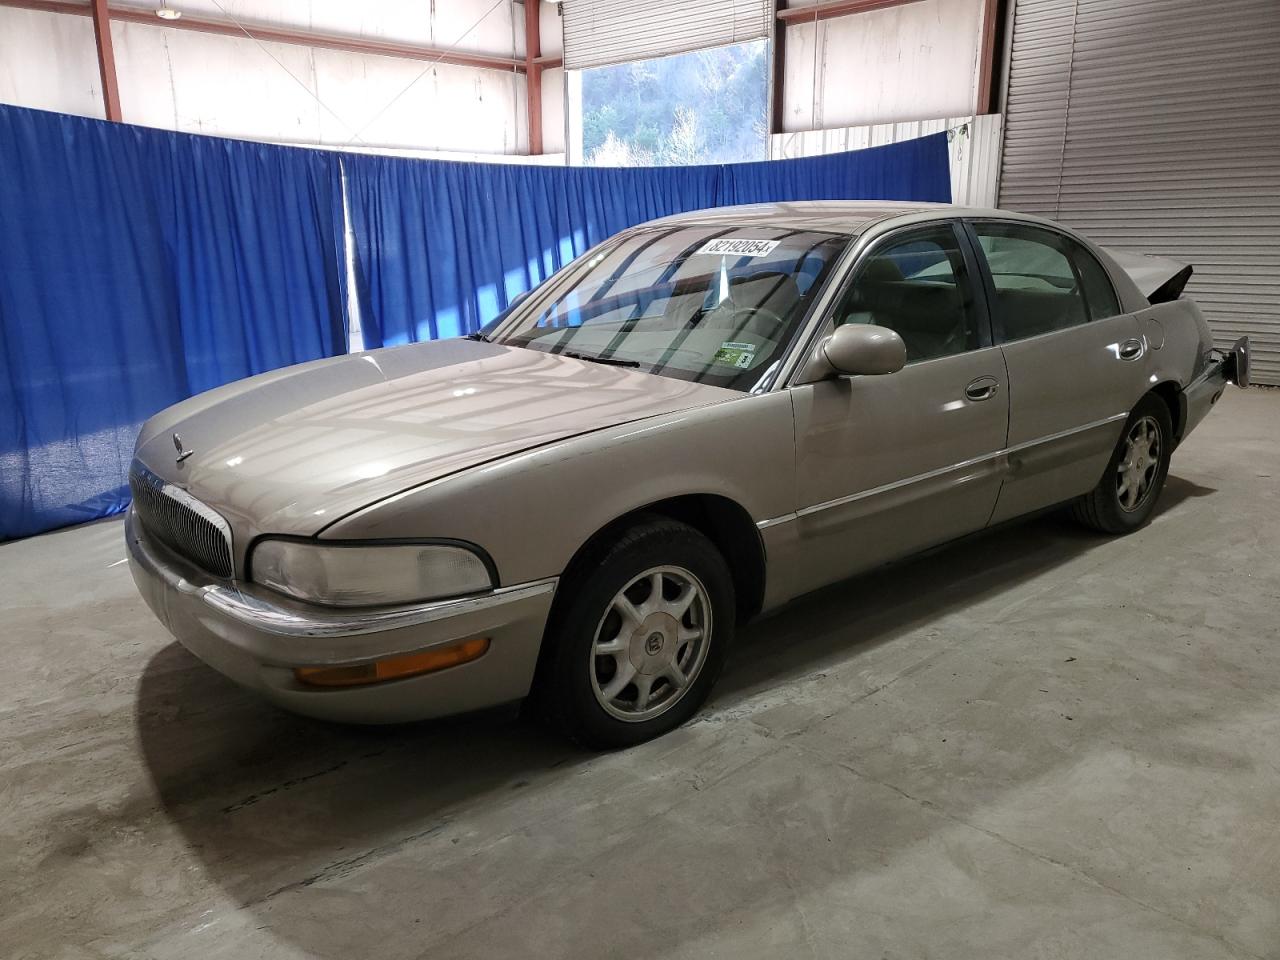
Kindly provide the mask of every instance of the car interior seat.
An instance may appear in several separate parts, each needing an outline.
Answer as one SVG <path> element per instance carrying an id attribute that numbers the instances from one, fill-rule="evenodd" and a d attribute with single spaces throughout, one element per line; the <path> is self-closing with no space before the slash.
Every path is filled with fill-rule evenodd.
<path id="1" fill-rule="evenodd" d="M 877 258 L 868 263 L 854 282 L 841 323 L 872 323 L 895 330 L 905 342 L 908 363 L 957 353 L 976 345 L 976 331 L 972 326 L 960 290 L 956 284 L 943 278 L 906 279 L 893 259 Z"/>

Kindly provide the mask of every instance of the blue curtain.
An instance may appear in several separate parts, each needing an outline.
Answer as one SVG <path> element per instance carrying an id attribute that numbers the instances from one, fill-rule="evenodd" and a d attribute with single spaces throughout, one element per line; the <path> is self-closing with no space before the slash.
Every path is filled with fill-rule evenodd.
<path id="1" fill-rule="evenodd" d="M 325 153 L 178 134 L 10 107 L 0 107 L 0 407 L 0 540 L 119 512 L 127 503 L 126 471 L 139 425 L 153 413 L 194 393 L 275 367 L 345 352 L 340 175 L 337 158 Z"/>
<path id="2" fill-rule="evenodd" d="M 947 137 L 945 132 L 888 145 L 856 151 L 790 160 L 736 164 L 723 166 L 719 205 L 751 203 L 783 200 L 863 199 L 951 202 L 951 191 Z"/>
<path id="3" fill-rule="evenodd" d="M 343 159 L 356 249 L 357 281 L 364 344 L 373 347 L 452 336 L 476 330 L 505 307 L 513 296 L 535 286 L 586 249 L 629 225 L 689 208 L 714 206 L 718 198 L 716 167 L 612 169 L 463 163 L 349 155 Z"/>
<path id="4" fill-rule="evenodd" d="M 341 175 L 345 167 L 366 345 L 377 346 L 449 336 L 478 329 L 511 301 L 594 244 L 635 223 L 684 210 L 768 200 L 843 198 L 949 200 L 946 135 L 852 153 L 781 162 L 686 168 L 604 169 L 453 163 L 335 154 L 179 134 L 0 105 L 0 424 L 0 540 L 119 512 L 127 503 L 126 472 L 138 426 L 153 413 L 191 394 L 265 370 L 346 351 Z"/>
<path id="5" fill-rule="evenodd" d="M 365 346 L 374 347 L 457 335 L 476 330 L 501 311 L 516 294 L 528 290 L 590 247 L 622 229 L 659 216 L 719 205 L 801 199 L 884 199 L 950 201 L 950 185 L 945 133 L 862 151 L 793 160 L 716 166 L 616 169 L 473 164 L 365 156 L 344 157 L 351 221 L 356 243 L 357 287 Z"/>

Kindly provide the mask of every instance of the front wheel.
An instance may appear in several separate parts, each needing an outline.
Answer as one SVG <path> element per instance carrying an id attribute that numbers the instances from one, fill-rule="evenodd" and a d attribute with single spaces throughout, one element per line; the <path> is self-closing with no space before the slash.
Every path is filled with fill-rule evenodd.
<path id="1" fill-rule="evenodd" d="M 570 738 L 594 748 L 626 747 L 666 733 L 692 716 L 707 697 L 719 673 L 734 626 L 735 599 L 732 578 L 722 555 L 705 536 L 683 523 L 657 518 L 631 528 L 610 544 L 601 546 L 562 581 L 563 594 L 544 642 L 550 644 L 535 694 L 548 714 Z"/>
<path id="2" fill-rule="evenodd" d="M 1158 397 L 1148 394 L 1135 408 L 1126 422 L 1119 441 L 1100 482 L 1093 490 L 1072 504 L 1072 515 L 1083 524 L 1099 531 L 1113 534 L 1126 533 L 1143 525 L 1151 516 L 1168 473 L 1172 450 L 1172 426 L 1168 406 Z"/>

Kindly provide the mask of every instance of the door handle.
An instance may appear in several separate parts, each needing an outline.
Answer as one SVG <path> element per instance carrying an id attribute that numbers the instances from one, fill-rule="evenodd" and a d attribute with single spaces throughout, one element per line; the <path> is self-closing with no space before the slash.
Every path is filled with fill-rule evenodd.
<path id="1" fill-rule="evenodd" d="M 983 376 L 972 381 L 965 389 L 965 396 L 972 401 L 983 401 L 989 399 L 997 393 L 999 384 L 995 377 Z"/>
<path id="2" fill-rule="evenodd" d="M 1130 361 L 1136 360 L 1143 356 L 1145 349 L 1142 339 L 1132 338 L 1121 343 L 1119 347 L 1118 355 L 1121 360 Z"/>

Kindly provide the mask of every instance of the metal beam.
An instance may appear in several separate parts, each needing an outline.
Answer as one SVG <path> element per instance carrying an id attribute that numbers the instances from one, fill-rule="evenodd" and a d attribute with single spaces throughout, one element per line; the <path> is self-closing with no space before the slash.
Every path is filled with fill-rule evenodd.
<path id="1" fill-rule="evenodd" d="M 177 20 L 161 20 L 149 11 L 114 7 L 107 10 L 110 20 L 139 23 L 155 27 L 237 37 L 250 36 L 257 40 L 430 62 L 478 68 L 520 72 L 526 70 L 526 60 L 503 56 L 433 48 L 416 45 L 255 25 L 240 26 L 229 21 L 185 15 Z M 55 13 L 93 16 L 93 7 L 100 1 L 78 2 L 71 0 L 0 0 L 0 5 Z M 559 64 L 559 58 L 541 59 L 537 62 L 544 67 Z"/>
<path id="2" fill-rule="evenodd" d="M 997 31 L 1001 17 L 1000 0 L 984 0 L 981 47 L 979 57 L 979 68 L 975 109 L 975 114 L 983 114 L 995 112 L 993 101 L 994 85 L 993 80 L 996 69 L 996 57 L 1001 55 L 997 47 Z"/>
<path id="3" fill-rule="evenodd" d="M 526 55 L 525 62 L 527 98 L 528 151 L 531 156 L 543 154 L 542 103 L 542 72 L 544 68 L 537 60 L 541 55 L 540 26 L 540 0 L 525 0 L 524 6 Z"/>
<path id="4" fill-rule="evenodd" d="M 112 41 L 110 20 L 106 0 L 92 0 L 91 11 L 106 120 L 120 123 L 122 116 Z"/>
<path id="5" fill-rule="evenodd" d="M 905 5 L 920 0 L 830 0 L 800 7 L 779 8 L 776 13 L 778 19 L 784 23 L 804 23 Z"/>
<path id="6" fill-rule="evenodd" d="M 785 89 L 786 39 L 786 23 L 781 17 L 786 7 L 786 0 L 776 0 L 776 9 L 778 16 L 773 25 L 772 38 L 772 63 L 770 73 L 770 96 L 769 119 L 770 132 L 775 134 L 784 132 Z"/>

